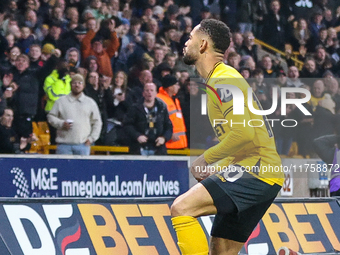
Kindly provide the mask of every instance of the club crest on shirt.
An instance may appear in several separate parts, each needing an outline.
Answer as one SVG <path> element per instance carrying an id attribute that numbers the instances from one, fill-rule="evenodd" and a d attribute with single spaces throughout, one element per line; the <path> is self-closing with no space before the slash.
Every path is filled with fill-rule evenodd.
<path id="1" fill-rule="evenodd" d="M 231 101 L 233 98 L 232 92 L 229 89 L 225 88 L 219 88 L 218 87 L 217 92 L 222 102 L 226 103 L 227 102 Z"/>

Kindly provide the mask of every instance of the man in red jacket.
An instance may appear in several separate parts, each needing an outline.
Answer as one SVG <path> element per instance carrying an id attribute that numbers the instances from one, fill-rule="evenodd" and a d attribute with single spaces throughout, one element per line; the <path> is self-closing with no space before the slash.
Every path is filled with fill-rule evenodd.
<path id="1" fill-rule="evenodd" d="M 82 42 L 82 58 L 85 59 L 92 55 L 96 57 L 99 65 L 99 73 L 109 77 L 113 77 L 113 73 L 111 65 L 111 58 L 114 56 L 118 49 L 120 44 L 117 35 L 115 31 L 115 24 L 114 20 L 110 20 L 109 26 L 108 27 L 111 33 L 110 39 L 106 48 L 104 46 L 104 38 L 96 34 L 96 32 L 92 30 L 88 31 L 85 37 Z"/>

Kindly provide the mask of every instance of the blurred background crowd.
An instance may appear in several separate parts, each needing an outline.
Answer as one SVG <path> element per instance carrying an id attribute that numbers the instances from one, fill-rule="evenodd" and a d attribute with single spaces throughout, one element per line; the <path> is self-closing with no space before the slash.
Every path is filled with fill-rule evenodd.
<path id="1" fill-rule="evenodd" d="M 268 119 L 295 119 L 298 123 L 297 127 L 286 128 L 276 124 L 273 128 L 279 154 L 290 155 L 295 148 L 295 154 L 305 157 L 313 156 L 313 139 L 323 135 L 334 134 L 339 128 L 340 98 L 338 78 L 340 74 L 340 2 L 335 0 L 132 0 L 1 0 L 0 5 L 0 107 L 1 116 L 0 139 L 8 139 L 9 143 L 16 141 L 19 145 L 12 152 L 25 151 L 36 137 L 32 136 L 34 122 L 47 122 L 47 116 L 59 98 L 73 91 L 72 77 L 77 74 L 83 76 L 77 80 L 84 83 L 83 93 L 97 102 L 102 123 L 100 135 L 94 144 L 101 145 L 120 145 L 133 147 L 138 143 L 141 148 L 132 151 L 138 154 L 144 151 L 159 154 L 167 153 L 164 149 L 158 151 L 154 148 L 165 144 L 166 148 L 181 149 L 196 145 L 201 149 L 214 143 L 214 135 L 201 135 L 198 127 L 190 122 L 190 115 L 200 114 L 197 109 L 190 109 L 190 101 L 201 97 L 202 91 L 194 78 L 198 76 L 194 67 L 185 65 L 182 61 L 183 49 L 191 31 L 202 19 L 213 18 L 223 20 L 232 30 L 232 42 L 224 57 L 224 62 L 234 67 L 248 80 L 264 109 L 270 109 L 273 100 L 272 87 L 278 88 L 278 99 L 281 87 L 300 87 L 310 90 L 312 98 L 305 106 L 313 115 L 305 116 L 295 105 L 288 105 L 285 116 L 281 116 L 280 99 L 277 110 Z M 48 123 L 50 132 L 50 143 L 54 144 L 60 127 Z M 152 103 L 150 108 L 146 106 L 155 100 L 164 102 L 167 107 L 167 115 L 161 112 L 162 107 Z M 296 98 L 304 95 L 289 92 L 286 98 Z"/>

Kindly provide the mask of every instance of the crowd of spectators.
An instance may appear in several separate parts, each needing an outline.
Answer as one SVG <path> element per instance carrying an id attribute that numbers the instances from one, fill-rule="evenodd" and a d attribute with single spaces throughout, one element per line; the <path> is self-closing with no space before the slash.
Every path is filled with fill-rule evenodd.
<path id="1" fill-rule="evenodd" d="M 292 142 L 296 141 L 301 155 L 305 156 L 313 154 L 312 140 L 318 136 L 336 133 L 340 109 L 340 99 L 338 79 L 340 75 L 340 2 L 334 0 L 155 0 L 0 0 L 0 113 L 11 107 L 14 114 L 13 129 L 18 137 L 29 138 L 32 133 L 32 121 L 45 121 L 59 98 L 70 93 L 72 76 L 79 74 L 84 78 L 84 93 L 96 102 L 103 123 L 97 144 L 133 146 L 136 142 L 143 143 L 132 127 L 132 119 L 138 119 L 131 110 L 133 106 L 144 112 L 140 104 L 153 91 L 145 92 L 145 86 L 155 85 L 159 93 L 155 102 L 162 100 L 168 107 L 168 116 L 172 121 L 173 131 L 161 139 L 162 144 L 182 144 L 175 148 L 190 146 L 190 134 L 200 138 L 199 144 L 206 144 L 206 137 L 192 133 L 199 132 L 196 125 L 190 132 L 190 99 L 200 98 L 201 90 L 192 78 L 198 76 L 192 66 L 186 66 L 181 60 L 184 46 L 193 27 L 203 19 L 210 18 L 220 19 L 230 26 L 232 33 L 232 45 L 225 53 L 224 62 L 234 67 L 248 80 L 264 109 L 270 109 L 273 100 L 272 88 L 293 87 L 302 87 L 310 90 L 313 98 L 304 106 L 312 112 L 312 116 L 305 116 L 294 105 L 288 105 L 285 117 L 281 115 L 280 102 L 276 111 L 269 118 L 298 120 L 298 125 L 293 128 L 285 128 L 279 125 L 273 127 L 279 153 L 288 154 Z M 255 43 L 256 37 L 286 54 L 259 54 L 260 46 Z M 51 124 L 51 143 L 55 143 L 56 129 L 62 126 Z M 184 117 L 181 123 L 171 118 L 170 101 L 177 118 Z M 301 98 L 301 94 L 289 93 L 286 98 Z M 177 131 L 188 137 L 178 142 Z M 296 63 L 295 58 L 303 63 L 302 68 Z"/>

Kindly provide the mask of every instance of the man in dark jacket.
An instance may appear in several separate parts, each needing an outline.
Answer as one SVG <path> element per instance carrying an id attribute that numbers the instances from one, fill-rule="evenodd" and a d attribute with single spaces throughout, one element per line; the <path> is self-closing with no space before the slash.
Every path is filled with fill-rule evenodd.
<path id="1" fill-rule="evenodd" d="M 18 89 L 15 93 L 12 100 L 9 104 L 13 109 L 16 117 L 14 120 L 13 126 L 15 130 L 20 137 L 29 137 L 32 133 L 32 121 L 33 117 L 37 114 L 38 105 L 39 101 L 39 85 L 46 76 L 51 73 L 55 66 L 58 58 L 61 54 L 60 50 L 55 50 L 54 55 L 46 63 L 43 68 L 36 71 L 29 70 L 30 61 L 28 56 L 24 54 L 19 55 L 16 60 L 15 64 L 15 68 L 13 70 L 13 81 L 18 85 Z"/>
<path id="2" fill-rule="evenodd" d="M 283 16 L 279 14 L 280 8 L 280 1 L 276 0 L 271 2 L 271 12 L 266 16 L 265 17 L 263 23 L 264 23 L 263 32 L 263 40 L 267 43 L 280 50 L 283 50 L 284 48 L 285 39 L 288 33 L 288 30 L 287 19 Z"/>
<path id="3" fill-rule="evenodd" d="M 169 117 L 166 105 L 156 98 L 157 92 L 157 86 L 153 83 L 148 83 L 144 85 L 143 100 L 139 101 L 130 108 L 124 121 L 124 125 L 128 134 L 131 137 L 130 154 L 152 155 L 163 155 L 167 154 L 165 143 L 166 142 L 171 139 L 172 133 L 172 124 Z"/>
<path id="4" fill-rule="evenodd" d="M 111 82 L 111 78 L 101 75 L 101 76 L 96 72 L 89 72 L 88 78 L 86 86 L 84 90 L 84 93 L 91 98 L 97 103 L 101 116 L 102 122 L 103 122 L 100 139 L 96 141 L 96 145 L 104 145 L 106 141 L 106 137 L 105 137 L 107 129 L 108 110 L 114 108 L 113 102 L 113 98 L 112 93 L 109 87 Z"/>

